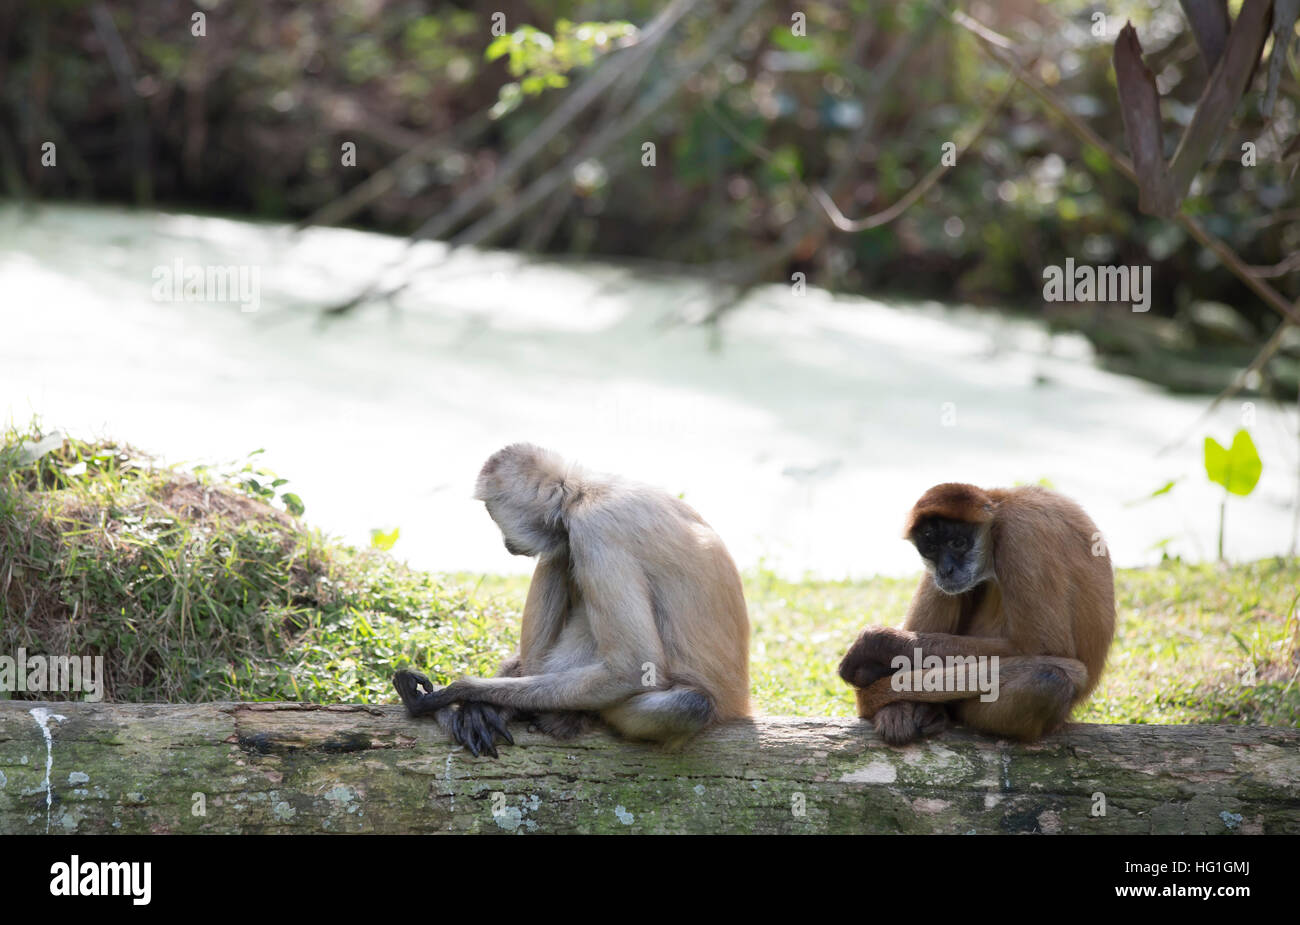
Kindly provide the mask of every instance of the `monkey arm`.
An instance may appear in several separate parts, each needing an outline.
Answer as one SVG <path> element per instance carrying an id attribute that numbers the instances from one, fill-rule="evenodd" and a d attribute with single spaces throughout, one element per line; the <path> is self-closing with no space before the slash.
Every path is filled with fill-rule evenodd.
<path id="1" fill-rule="evenodd" d="M 524 669 L 535 670 L 543 654 L 552 648 L 558 637 L 571 606 L 568 584 L 569 559 L 567 548 L 557 554 L 540 556 L 530 583 L 524 608 L 520 634 L 520 660 Z M 523 669 L 509 672 L 515 675 L 524 674 Z M 508 674 L 503 670 L 498 674 Z"/>
<path id="2" fill-rule="evenodd" d="M 870 627 L 862 632 L 846 654 L 840 666 L 840 676 L 849 683 L 861 687 L 866 687 L 880 677 L 890 674 L 897 670 L 891 663 L 900 655 L 912 661 L 919 649 L 922 657 L 1009 657 L 1026 653 L 1012 640 L 1000 637 L 967 636 L 944 633 L 923 632 L 887 627 Z"/>
<path id="3" fill-rule="evenodd" d="M 580 522 L 570 522 L 570 536 L 573 576 L 582 596 L 591 636 L 595 643 L 597 657 L 617 678 L 630 678 L 638 690 L 641 686 L 639 680 L 646 665 L 651 665 L 657 677 L 667 677 L 669 673 L 653 603 L 650 581 L 639 559 L 622 545 L 620 536 L 593 529 Z"/>
<path id="4" fill-rule="evenodd" d="M 619 702 L 640 689 L 635 675 L 620 677 L 602 662 L 593 662 L 578 667 L 547 674 L 516 677 L 466 678 L 458 680 L 440 690 L 424 694 L 420 701 L 420 712 L 432 712 L 461 701 L 476 701 L 528 711 L 573 710 L 599 710 Z"/>
<path id="5" fill-rule="evenodd" d="M 638 562 L 610 537 L 584 536 L 571 525 L 570 543 L 574 580 L 579 587 L 596 652 L 596 660 L 555 672 L 489 679 L 465 678 L 425 697 L 423 708 L 430 711 L 457 701 L 478 701 L 529 711 L 573 710 L 597 711 L 609 707 L 642 690 L 640 679 L 643 664 L 653 664 L 661 677 L 667 674 L 647 579 Z"/>

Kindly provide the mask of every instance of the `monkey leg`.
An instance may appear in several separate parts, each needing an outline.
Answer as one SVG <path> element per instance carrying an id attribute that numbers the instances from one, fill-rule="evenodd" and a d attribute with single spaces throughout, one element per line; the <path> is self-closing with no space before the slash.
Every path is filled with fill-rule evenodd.
<path id="1" fill-rule="evenodd" d="M 566 740 L 574 738 L 586 731 L 594 724 L 594 714 L 582 711 L 548 711 L 539 713 L 532 717 L 532 725 L 540 732 L 561 740 Z"/>
<path id="2" fill-rule="evenodd" d="M 634 695 L 621 703 L 601 711 L 602 718 L 622 734 L 630 738 L 651 740 L 671 744 L 679 744 L 711 723 L 715 717 L 714 704 L 708 696 L 695 688 L 681 685 L 662 690 L 654 690 Z"/>
<path id="3" fill-rule="evenodd" d="M 990 734 L 1029 741 L 1053 731 L 1063 725 L 1080 693 L 1087 688 L 1088 672 L 1085 664 L 1074 659 L 1045 656 L 1022 656 L 1001 659 L 998 697 L 985 703 L 977 697 L 954 704 L 952 708 L 959 722 Z"/>
<path id="4" fill-rule="evenodd" d="M 928 672 L 920 671 L 883 678 L 856 692 L 859 716 L 872 720 L 878 734 L 889 744 L 900 745 L 942 730 L 950 713 L 962 723 L 988 733 L 1030 741 L 1062 725 L 1087 681 L 1087 668 L 1078 660 L 1049 656 L 1015 656 L 999 659 L 998 683 L 995 700 L 981 701 L 980 692 L 963 687 L 963 674 L 956 668 L 945 668 L 938 690 L 924 690 Z"/>

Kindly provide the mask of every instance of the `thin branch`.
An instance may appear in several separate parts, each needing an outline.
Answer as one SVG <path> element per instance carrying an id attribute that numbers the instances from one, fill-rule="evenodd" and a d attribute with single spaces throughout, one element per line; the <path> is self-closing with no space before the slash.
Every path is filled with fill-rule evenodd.
<path id="1" fill-rule="evenodd" d="M 149 128 L 147 119 L 143 115 L 139 96 L 135 88 L 135 76 L 128 52 L 110 12 L 101 1 L 91 7 L 90 13 L 96 31 L 104 47 L 120 91 L 130 131 L 135 199 L 137 203 L 147 203 L 152 200 L 152 179 L 149 167 Z"/>
<path id="2" fill-rule="evenodd" d="M 342 195 L 325 204 L 294 226 L 297 231 L 316 225 L 333 225 L 340 224 L 390 190 L 404 172 L 431 159 L 444 149 L 456 147 L 475 135 L 490 122 L 488 110 L 482 110 L 452 128 L 424 140 L 372 174 L 365 180 Z"/>
<path id="3" fill-rule="evenodd" d="M 377 278 L 351 298 L 322 310 L 327 317 L 341 315 L 374 298 L 391 298 L 406 287 L 406 282 L 381 293 L 379 278 L 403 263 L 416 243 L 423 239 L 439 237 L 449 231 L 523 168 L 562 130 L 623 75 L 623 69 L 654 53 L 658 45 L 682 16 L 691 9 L 697 0 L 673 0 L 641 33 L 636 43 L 627 54 L 631 61 L 619 60 L 617 55 L 606 57 L 599 68 L 563 100 L 527 138 L 523 144 L 507 155 L 492 176 L 482 181 L 454 200 L 446 210 L 430 218 L 408 237 L 402 250 Z M 449 248 L 435 266 L 447 261 L 452 253 Z"/>
<path id="4" fill-rule="evenodd" d="M 933 34 L 930 28 L 940 15 L 948 13 L 948 0 L 935 0 L 928 7 L 926 20 L 910 33 L 905 41 L 896 43 L 882 62 L 871 71 L 874 81 L 872 90 L 864 95 L 864 110 L 861 121 L 843 149 L 844 153 L 832 166 L 826 187 L 836 189 L 849 177 L 855 166 L 852 154 L 861 149 L 873 132 L 884 101 L 888 99 L 887 89 L 899 73 L 901 67 Z M 815 201 L 809 200 L 793 221 L 789 222 L 777 242 L 750 259 L 721 274 L 734 288 L 733 292 L 716 303 L 703 320 L 715 324 L 722 315 L 736 305 L 769 267 L 785 259 L 794 252 L 825 214 Z M 866 18 L 859 20 L 847 58 L 857 60 L 870 29 Z"/>
<path id="5" fill-rule="evenodd" d="M 451 243 L 453 247 L 482 245 L 510 225 L 520 216 L 540 203 L 562 184 L 569 181 L 573 170 L 582 161 L 599 156 L 670 102 L 684 83 L 714 60 L 753 17 L 762 5 L 762 0 L 750 0 L 735 8 L 730 16 L 714 30 L 709 43 L 670 76 L 662 81 L 640 100 L 632 111 L 597 132 L 558 165 L 533 182 L 505 208 L 490 213 L 454 238 Z"/>
<path id="6" fill-rule="evenodd" d="M 984 134 L 994 117 L 1001 109 L 1011 94 L 1019 80 L 1014 78 L 996 101 L 987 107 L 979 120 L 969 132 L 967 139 L 956 147 L 952 164 L 945 164 L 941 161 L 893 205 L 881 211 L 857 220 L 850 220 L 840 211 L 829 194 L 819 185 L 814 186 L 811 191 L 833 225 L 842 232 L 853 233 L 877 228 L 894 221 L 928 192 Z"/>
<path id="7" fill-rule="evenodd" d="M 1279 278 L 1300 270 L 1300 252 L 1297 252 L 1271 266 L 1249 266 L 1250 271 L 1259 278 Z"/>
<path id="8" fill-rule="evenodd" d="M 616 82 L 627 67 L 635 67 L 641 57 L 653 54 L 658 45 L 680 18 L 694 6 L 695 0 L 673 0 L 644 30 L 639 41 L 623 55 L 616 54 L 607 57 L 593 74 L 563 100 L 526 138 L 522 143 L 505 157 L 491 177 L 484 180 L 459 197 L 446 209 L 429 219 L 411 236 L 415 239 L 440 238 L 450 231 L 502 186 L 513 178 L 562 131 Z"/>

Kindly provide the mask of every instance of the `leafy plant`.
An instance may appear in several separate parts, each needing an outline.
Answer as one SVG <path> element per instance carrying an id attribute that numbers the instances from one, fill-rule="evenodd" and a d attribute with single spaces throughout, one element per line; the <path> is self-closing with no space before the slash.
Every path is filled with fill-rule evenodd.
<path id="1" fill-rule="evenodd" d="M 301 516 L 305 510 L 305 505 L 300 496 L 292 492 L 277 491 L 290 480 L 280 477 L 268 468 L 255 466 L 251 460 L 266 451 L 259 448 L 249 453 L 242 465 L 238 462 L 215 465 L 200 464 L 193 467 L 194 473 L 202 478 L 213 477 L 218 481 L 232 483 L 249 495 L 273 505 L 278 500 L 287 512 L 296 517 Z"/>
<path id="2" fill-rule="evenodd" d="M 1228 494 L 1247 496 L 1252 493 L 1258 483 L 1262 472 L 1262 463 L 1252 439 L 1246 429 L 1239 429 L 1234 436 L 1231 446 L 1226 449 L 1210 436 L 1205 437 L 1204 462 L 1207 475 L 1211 481 L 1224 487 L 1225 493 L 1221 506 L 1218 539 L 1218 559 L 1223 560 L 1224 527 Z"/>
<path id="3" fill-rule="evenodd" d="M 548 89 L 568 86 L 568 72 L 576 68 L 588 66 L 600 55 L 618 46 L 623 38 L 636 35 L 636 27 L 626 21 L 574 23 L 566 19 L 558 19 L 554 37 L 530 25 L 523 25 L 513 31 L 497 37 L 485 50 L 484 59 L 489 62 L 505 56 L 510 74 L 520 80 L 508 83 L 500 89 L 498 102 L 493 109 L 493 115 L 498 118 L 516 107 L 524 96 L 535 96 Z"/>

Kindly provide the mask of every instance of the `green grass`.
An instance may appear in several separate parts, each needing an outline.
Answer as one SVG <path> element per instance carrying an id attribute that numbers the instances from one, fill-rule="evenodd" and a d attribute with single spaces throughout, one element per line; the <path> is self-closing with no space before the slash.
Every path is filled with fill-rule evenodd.
<path id="1" fill-rule="evenodd" d="M 411 664 L 443 683 L 461 674 L 488 674 L 518 643 L 518 619 L 528 578 L 418 572 L 377 551 L 351 549 L 321 535 L 292 514 L 301 502 L 254 461 L 188 471 L 160 467 L 128 446 L 67 439 L 34 462 L 23 459 L 41 435 L 35 429 L 0 434 L 0 653 L 103 654 L 111 699 L 176 701 L 281 699 L 317 701 L 395 701 L 389 682 L 394 667 Z M 1170 562 L 1155 568 L 1118 573 L 1119 629 L 1103 683 L 1076 719 L 1095 722 L 1300 724 L 1300 559 L 1272 559 L 1228 567 Z M 885 578 L 856 582 L 788 581 L 764 570 L 744 577 L 753 628 L 752 671 L 755 707 L 763 713 L 852 716 L 852 698 L 834 673 L 839 657 L 864 624 L 899 624 L 916 580 Z"/>

